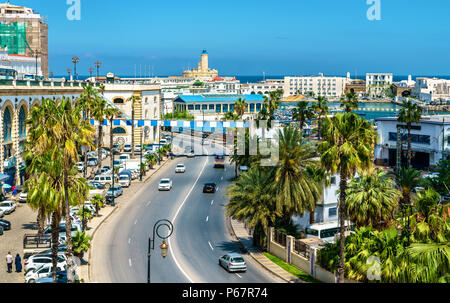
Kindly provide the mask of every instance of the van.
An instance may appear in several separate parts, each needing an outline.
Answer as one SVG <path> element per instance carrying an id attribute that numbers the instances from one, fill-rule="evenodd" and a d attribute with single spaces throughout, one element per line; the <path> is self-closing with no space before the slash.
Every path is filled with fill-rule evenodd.
<path id="1" fill-rule="evenodd" d="M 331 243 L 335 242 L 335 235 L 340 233 L 340 229 L 338 221 L 330 221 L 332 222 L 327 222 L 311 224 L 306 226 L 305 230 L 306 238 L 317 238 L 321 239 L 325 242 Z M 353 226 L 350 221 L 345 221 L 345 230 L 347 231 L 349 230 L 348 226 L 350 225 L 350 229 L 353 230 Z"/>
<path id="2" fill-rule="evenodd" d="M 112 175 L 96 175 L 93 180 L 95 182 L 96 182 L 107 185 L 106 184 L 112 185 Z"/>
<path id="3" fill-rule="evenodd" d="M 126 160 L 127 160 L 131 158 L 130 154 L 122 154 L 119 156 L 119 160 L 123 160 L 121 161 Z"/>
<path id="4" fill-rule="evenodd" d="M 125 174 L 121 174 L 120 176 L 119 174 L 119 178 L 118 182 L 120 186 L 125 187 L 129 187 L 131 183 L 131 181 L 129 175 Z"/>

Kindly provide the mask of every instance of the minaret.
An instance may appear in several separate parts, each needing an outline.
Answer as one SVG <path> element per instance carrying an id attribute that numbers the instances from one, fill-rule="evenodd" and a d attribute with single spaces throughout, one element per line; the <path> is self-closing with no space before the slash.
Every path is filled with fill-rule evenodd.
<path id="1" fill-rule="evenodd" d="M 206 50 L 203 50 L 201 56 L 201 71 L 208 71 L 208 54 Z"/>

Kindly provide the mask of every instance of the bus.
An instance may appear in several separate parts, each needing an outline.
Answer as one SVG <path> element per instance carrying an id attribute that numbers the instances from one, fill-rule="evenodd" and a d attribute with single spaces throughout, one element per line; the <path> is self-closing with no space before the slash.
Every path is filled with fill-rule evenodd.
<path id="1" fill-rule="evenodd" d="M 225 166 L 225 156 L 222 154 L 216 154 L 215 159 L 214 169 L 215 168 L 219 167 L 224 168 Z"/>
<path id="2" fill-rule="evenodd" d="M 0 80 L 9 80 L 16 79 L 17 75 L 17 71 L 13 69 L 9 68 L 0 68 Z"/>
<path id="3" fill-rule="evenodd" d="M 331 243 L 335 242 L 335 235 L 339 233 L 340 229 L 338 221 L 333 221 L 329 222 L 317 223 L 308 225 L 305 229 L 306 238 L 317 238 L 321 239 L 325 242 Z M 348 221 L 345 221 L 345 230 L 347 231 L 349 230 L 348 226 L 350 225 L 350 230 L 354 231 L 354 227 L 352 223 Z"/>

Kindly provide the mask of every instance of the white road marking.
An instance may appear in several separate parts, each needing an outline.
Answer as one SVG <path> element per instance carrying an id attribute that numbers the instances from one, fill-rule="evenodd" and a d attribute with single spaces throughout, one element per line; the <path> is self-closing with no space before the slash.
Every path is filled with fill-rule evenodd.
<path id="1" fill-rule="evenodd" d="M 206 217 L 206 222 L 208 222 L 209 218 L 209 216 Z"/>
<path id="2" fill-rule="evenodd" d="M 151 202 L 152 201 L 147 201 L 149 202 L 145 205 L 148 206 Z"/>
<path id="3" fill-rule="evenodd" d="M 131 238 L 128 239 L 128 244 L 132 243 L 131 242 Z"/>
<path id="4" fill-rule="evenodd" d="M 214 249 L 210 242 L 208 240 L 209 247 L 210 245 L 211 250 L 215 250 Z"/>
<path id="5" fill-rule="evenodd" d="M 136 225 L 138 220 L 136 219 L 134 223 L 134 225 Z"/>
<path id="6" fill-rule="evenodd" d="M 184 205 L 193 190 L 197 184 L 206 166 L 208 158 L 205 158 L 205 161 L 203 166 L 196 180 L 191 188 L 189 192 L 186 196 L 184 200 L 176 212 L 174 217 L 172 220 L 173 225 L 175 225 L 175 221 L 180 211 Z M 174 261 L 179 269 L 183 274 L 190 282 L 190 283 L 194 283 L 193 281 L 187 274 L 180 265 L 172 249 L 173 245 L 170 245 L 170 238 L 168 238 L 169 249 Z"/>
<path id="7" fill-rule="evenodd" d="M 236 274 L 237 276 L 242 279 L 242 276 L 237 273 Z"/>
<path id="8" fill-rule="evenodd" d="M 222 175 L 221 180 L 223 180 L 223 176 Z"/>
<path id="9" fill-rule="evenodd" d="M 129 260 L 129 266 L 132 267 L 132 262 L 130 257 Z"/>
<path id="10" fill-rule="evenodd" d="M 211 205 L 213 205 L 214 201 L 213 199 L 211 202 Z"/>

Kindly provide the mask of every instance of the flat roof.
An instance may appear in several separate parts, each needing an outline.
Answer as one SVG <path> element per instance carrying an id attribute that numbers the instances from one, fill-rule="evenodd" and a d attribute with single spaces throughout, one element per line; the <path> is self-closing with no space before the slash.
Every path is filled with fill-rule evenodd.
<path id="1" fill-rule="evenodd" d="M 230 102 L 234 102 L 241 98 L 247 101 L 260 102 L 264 101 L 264 95 L 249 94 L 251 95 L 179 95 L 175 100 L 175 102 Z"/>

